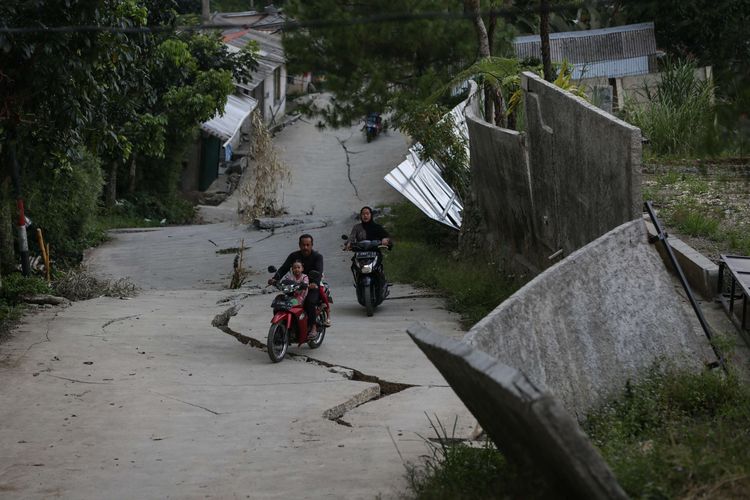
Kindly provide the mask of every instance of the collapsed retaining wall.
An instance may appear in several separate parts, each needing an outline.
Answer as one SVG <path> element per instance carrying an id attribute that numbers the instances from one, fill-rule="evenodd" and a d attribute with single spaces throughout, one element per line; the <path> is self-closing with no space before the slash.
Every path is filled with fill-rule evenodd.
<path id="1" fill-rule="evenodd" d="M 494 126 L 467 112 L 473 188 L 486 224 L 481 231 L 489 246 L 507 260 L 519 261 L 533 272 L 538 272 L 615 227 L 641 215 L 641 131 L 531 73 L 523 73 L 522 81 L 526 105 L 526 132 L 522 134 Z"/>
<path id="2" fill-rule="evenodd" d="M 656 249 L 649 243 L 645 222 L 639 218 L 616 228 L 540 274 L 473 327 L 463 339 L 469 344 L 522 371 L 535 383 L 550 389 L 570 412 L 580 415 L 610 397 L 621 393 L 627 379 L 637 379 L 658 360 L 667 360 L 679 366 L 698 368 L 715 358 L 696 320 L 684 307 Z"/>

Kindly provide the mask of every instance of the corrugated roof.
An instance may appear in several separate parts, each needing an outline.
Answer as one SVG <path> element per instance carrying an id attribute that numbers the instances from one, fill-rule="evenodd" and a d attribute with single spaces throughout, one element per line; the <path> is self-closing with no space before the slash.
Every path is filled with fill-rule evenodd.
<path id="1" fill-rule="evenodd" d="M 230 142 L 239 131 L 242 124 L 257 105 L 257 101 L 249 96 L 231 94 L 228 97 L 227 103 L 222 114 L 218 114 L 211 119 L 201 125 L 202 130 L 225 141 L 223 146 Z"/>
<path id="2" fill-rule="evenodd" d="M 405 160 L 384 177 L 387 182 L 427 215 L 432 218 L 455 229 L 459 229 L 462 222 L 461 214 L 463 207 L 461 200 L 449 185 L 445 182 L 441 176 L 442 169 L 434 160 L 423 161 L 420 157 L 422 145 L 418 143 L 409 149 L 409 154 Z M 450 111 L 455 127 L 454 132 L 465 140 L 467 159 L 469 155 L 468 128 L 466 121 L 464 111 L 466 107 L 477 105 L 471 100 L 476 92 L 477 86 L 475 82 L 469 81 L 469 97 Z"/>
<path id="3" fill-rule="evenodd" d="M 558 63 L 566 61 L 575 67 L 573 78 L 602 76 L 611 77 L 646 74 L 654 63 L 657 52 L 653 23 L 643 23 L 603 29 L 550 33 L 550 53 L 552 61 Z M 518 36 L 514 41 L 515 54 L 520 58 L 541 58 L 541 44 L 539 35 Z"/>
<path id="4" fill-rule="evenodd" d="M 212 20 L 213 24 L 236 24 L 243 27 L 269 31 L 277 30 L 283 27 L 286 20 L 282 12 L 276 9 L 267 12 L 249 11 L 239 12 L 217 13 L 213 15 Z"/>
<path id="5" fill-rule="evenodd" d="M 258 86 L 262 81 L 276 69 L 285 64 L 285 59 L 281 36 L 250 29 L 243 30 L 233 30 L 224 33 L 224 41 L 230 50 L 236 51 L 240 50 L 248 44 L 251 40 L 257 42 L 259 47 L 259 51 L 257 55 L 258 67 L 251 75 L 251 81 L 237 86 L 251 90 Z"/>

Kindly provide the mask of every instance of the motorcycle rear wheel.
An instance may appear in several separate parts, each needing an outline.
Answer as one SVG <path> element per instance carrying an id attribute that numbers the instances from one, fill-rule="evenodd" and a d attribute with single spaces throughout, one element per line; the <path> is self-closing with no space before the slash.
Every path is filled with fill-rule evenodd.
<path id="1" fill-rule="evenodd" d="M 363 288 L 363 297 L 364 305 L 366 309 L 366 313 L 368 317 L 373 316 L 374 312 L 374 306 L 371 287 L 367 286 Z"/>
<path id="2" fill-rule="evenodd" d="M 289 342 L 289 331 L 283 324 L 278 323 L 276 324 L 272 324 L 269 330 L 267 342 L 267 349 L 269 357 L 272 362 L 277 363 L 283 360 L 288 350 Z"/>

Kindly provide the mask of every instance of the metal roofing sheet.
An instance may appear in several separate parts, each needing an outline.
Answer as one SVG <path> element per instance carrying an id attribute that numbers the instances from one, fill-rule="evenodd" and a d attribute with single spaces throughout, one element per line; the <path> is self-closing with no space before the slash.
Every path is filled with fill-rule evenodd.
<path id="1" fill-rule="evenodd" d="M 251 73 L 251 81 L 245 85 L 239 86 L 251 90 L 256 87 L 275 70 L 285 63 L 285 58 L 282 43 L 280 36 L 251 29 L 236 31 L 229 31 L 224 33 L 224 41 L 230 51 L 236 52 L 240 50 L 251 41 L 257 42 L 259 50 L 256 58 L 258 63 L 257 69 Z"/>
<path id="2" fill-rule="evenodd" d="M 601 76 L 613 77 L 643 74 L 642 58 L 657 54 L 653 22 L 603 29 L 550 33 L 550 54 L 553 61 L 558 62 L 567 61 L 575 66 L 603 64 L 595 68 L 601 73 L 586 72 L 586 77 Z M 539 35 L 518 36 L 514 41 L 514 48 L 518 58 L 541 58 L 541 44 Z"/>
<path id="3" fill-rule="evenodd" d="M 215 116 L 201 125 L 202 130 L 225 141 L 223 146 L 230 142 L 234 136 L 238 133 L 242 124 L 257 105 L 257 101 L 251 97 L 233 94 L 228 96 L 228 100 L 223 112 Z"/>
<path id="4" fill-rule="evenodd" d="M 463 207 L 462 202 L 454 191 L 441 177 L 441 168 L 433 159 L 421 160 L 420 155 L 422 145 L 418 143 L 410 148 L 406 159 L 384 177 L 387 182 L 427 215 L 432 218 L 455 229 L 459 229 L 462 221 L 461 214 Z M 473 105 L 472 98 L 476 91 L 476 84 L 471 80 L 469 94 L 469 98 L 453 108 L 449 114 L 453 119 L 456 133 L 465 140 L 466 154 L 469 156 L 468 129 L 464 113 L 464 109 L 468 106 Z"/>

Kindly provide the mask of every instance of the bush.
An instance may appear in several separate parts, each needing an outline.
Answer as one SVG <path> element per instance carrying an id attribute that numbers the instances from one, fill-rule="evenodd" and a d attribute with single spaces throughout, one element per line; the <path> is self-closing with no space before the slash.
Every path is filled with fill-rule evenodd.
<path id="1" fill-rule="evenodd" d="M 486 315 L 516 290 L 521 284 L 502 273 L 497 266 L 454 254 L 457 244 L 458 233 L 444 225 L 430 219 L 409 202 L 394 207 L 386 222 L 396 242 L 395 250 L 386 256 L 386 273 L 393 280 L 428 287 L 444 294 L 449 309 L 461 314 L 464 326 L 470 327 Z"/>
<path id="2" fill-rule="evenodd" d="M 17 304 L 21 301 L 22 297 L 40 294 L 48 294 L 52 290 L 45 280 L 34 276 L 25 277 L 19 273 L 12 273 L 2 277 L 2 288 L 0 288 L 0 300 L 6 304 L 13 305 Z"/>
<path id="3" fill-rule="evenodd" d="M 704 81 L 698 80 L 695 75 L 696 66 L 693 62 L 679 61 L 668 64 L 655 91 L 643 90 L 649 103 L 643 104 L 627 103 L 625 109 L 626 120 L 640 128 L 649 142 L 648 148 L 654 155 L 715 154 L 719 149 L 719 133 L 715 124 L 716 115 L 714 89 L 712 80 Z"/>
<path id="4" fill-rule="evenodd" d="M 662 371 L 654 370 L 643 382 L 628 386 L 625 396 L 588 416 L 586 431 L 609 463 L 626 492 L 634 498 L 700 498 L 712 491 L 715 498 L 744 498 L 750 486 L 750 432 L 746 423 L 750 420 L 750 389 L 731 371 L 728 375 L 718 372 L 689 373 L 671 370 Z"/>
<path id="5" fill-rule="evenodd" d="M 89 246 L 93 235 L 93 225 L 97 212 L 103 182 L 99 160 L 88 154 L 83 154 L 78 163 L 62 165 L 49 169 L 39 169 L 34 177 L 27 180 L 30 185 L 27 198 L 28 216 L 32 219 L 34 226 L 42 229 L 46 242 L 50 244 L 52 254 L 63 259 L 79 259 L 83 250 Z M 32 246 L 37 239 L 29 233 L 29 241 Z"/>

